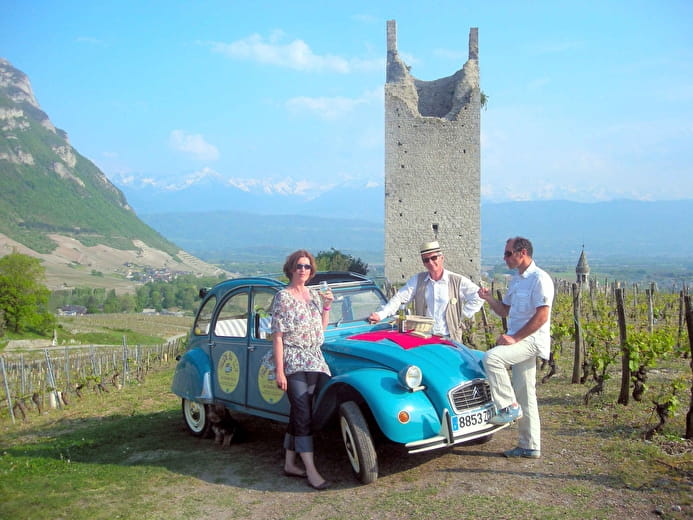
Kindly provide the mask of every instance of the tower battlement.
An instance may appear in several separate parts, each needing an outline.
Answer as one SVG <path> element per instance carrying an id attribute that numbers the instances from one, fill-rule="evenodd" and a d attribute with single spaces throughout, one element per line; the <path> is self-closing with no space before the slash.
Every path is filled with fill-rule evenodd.
<path id="1" fill-rule="evenodd" d="M 387 54 L 385 98 L 385 275 L 392 283 L 401 283 L 422 268 L 417 246 L 424 241 L 439 240 L 446 258 L 446 268 L 477 280 L 480 276 L 480 99 L 478 57 L 478 28 L 471 28 L 469 35 L 469 59 L 460 70 L 450 76 L 431 81 L 420 80 L 411 75 L 408 67 L 398 56 L 396 22 L 391 20 L 387 22 Z"/>

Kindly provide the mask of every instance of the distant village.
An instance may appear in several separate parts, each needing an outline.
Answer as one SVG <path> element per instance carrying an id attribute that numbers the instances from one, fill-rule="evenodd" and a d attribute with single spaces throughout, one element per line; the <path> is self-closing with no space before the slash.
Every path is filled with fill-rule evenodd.
<path id="1" fill-rule="evenodd" d="M 194 274 L 190 271 L 172 271 L 165 267 L 163 268 L 155 268 L 138 266 L 130 262 L 126 262 L 124 265 L 127 270 L 125 276 L 128 280 L 139 282 L 143 284 L 159 281 L 162 282 L 170 282 L 174 280 L 179 276 Z"/>
<path id="2" fill-rule="evenodd" d="M 144 266 L 140 266 L 127 261 L 124 265 L 126 269 L 125 277 L 129 280 L 143 284 L 151 282 L 172 282 L 180 276 L 194 274 L 190 271 L 185 271 L 171 270 L 167 268 L 155 268 Z M 82 305 L 65 305 L 57 309 L 57 314 L 61 316 L 75 316 L 87 314 L 87 307 Z M 146 308 L 141 311 L 142 314 L 155 315 L 161 315 L 182 316 L 185 314 L 181 311 L 171 311 L 164 309 L 158 311 L 153 308 Z"/>

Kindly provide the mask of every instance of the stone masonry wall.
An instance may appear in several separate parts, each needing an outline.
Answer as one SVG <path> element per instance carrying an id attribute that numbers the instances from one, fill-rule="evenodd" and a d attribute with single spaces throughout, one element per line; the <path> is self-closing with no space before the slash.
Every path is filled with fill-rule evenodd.
<path id="1" fill-rule="evenodd" d="M 471 28 L 469 40 L 469 59 L 462 69 L 452 76 L 433 81 L 422 81 L 413 77 L 396 52 L 396 21 L 387 21 L 388 48 L 385 96 L 385 275 L 392 283 L 399 284 L 423 269 L 418 247 L 423 241 L 438 240 L 444 252 L 446 268 L 478 281 L 480 274 L 480 103 L 477 29 Z"/>

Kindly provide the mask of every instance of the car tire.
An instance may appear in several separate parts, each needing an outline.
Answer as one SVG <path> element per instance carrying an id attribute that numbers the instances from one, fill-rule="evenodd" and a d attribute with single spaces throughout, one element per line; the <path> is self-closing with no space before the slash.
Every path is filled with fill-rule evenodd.
<path id="1" fill-rule="evenodd" d="M 378 476 L 378 469 L 377 458 L 371 435 L 366 421 L 358 405 L 352 401 L 348 401 L 341 404 L 339 410 L 339 421 L 341 434 L 345 449 L 355 475 L 361 483 L 366 484 L 374 482 Z"/>
<path id="2" fill-rule="evenodd" d="M 182 413 L 185 424 L 190 434 L 196 437 L 205 438 L 211 435 L 212 424 L 209 418 L 208 410 L 206 405 L 183 398 L 182 401 Z"/>

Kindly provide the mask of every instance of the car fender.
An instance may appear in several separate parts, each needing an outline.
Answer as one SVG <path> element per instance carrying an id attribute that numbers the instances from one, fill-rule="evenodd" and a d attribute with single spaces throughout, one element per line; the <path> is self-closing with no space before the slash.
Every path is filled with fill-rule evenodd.
<path id="1" fill-rule="evenodd" d="M 175 394 L 183 398 L 193 401 L 209 404 L 213 403 L 213 398 L 211 382 L 211 367 L 208 354 L 197 348 L 189 350 L 183 354 L 178 362 L 174 373 L 171 391 Z"/>
<path id="2" fill-rule="evenodd" d="M 365 368 L 351 371 L 332 377 L 322 390 L 316 404 L 315 415 L 316 425 L 319 429 L 336 411 L 341 402 L 347 400 L 360 400 L 359 404 L 367 407 L 383 434 L 392 441 L 402 444 L 430 437 L 439 433 L 441 420 L 426 394 L 424 389 L 413 391 L 405 388 L 399 383 L 397 373 L 391 370 L 380 368 Z M 409 417 L 408 421 L 402 422 L 400 412 L 406 412 Z"/>

